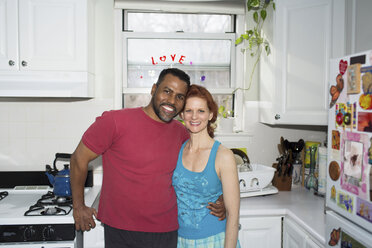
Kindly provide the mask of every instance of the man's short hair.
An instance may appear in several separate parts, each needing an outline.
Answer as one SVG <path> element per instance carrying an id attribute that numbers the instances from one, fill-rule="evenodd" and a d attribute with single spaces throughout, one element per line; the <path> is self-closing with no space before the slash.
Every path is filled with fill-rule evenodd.
<path id="1" fill-rule="evenodd" d="M 167 74 L 171 74 L 174 76 L 178 77 L 178 78 L 186 83 L 189 88 L 191 84 L 189 75 L 187 74 L 183 71 L 177 68 L 169 68 L 167 69 L 162 70 L 158 78 L 156 85 L 159 86 L 164 79 L 164 78 Z"/>

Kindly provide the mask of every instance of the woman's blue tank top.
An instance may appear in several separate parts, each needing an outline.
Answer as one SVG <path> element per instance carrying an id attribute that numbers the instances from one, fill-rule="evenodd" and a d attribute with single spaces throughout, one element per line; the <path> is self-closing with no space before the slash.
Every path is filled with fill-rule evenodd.
<path id="1" fill-rule="evenodd" d="M 222 193 L 222 185 L 215 169 L 215 161 L 217 152 L 220 142 L 215 141 L 211 150 L 207 164 L 205 168 L 202 172 L 192 172 L 184 167 L 182 161 L 182 156 L 186 141 L 182 146 L 179 153 L 176 169 L 175 169 L 172 180 L 175 191 L 177 195 L 178 215 L 179 229 L 177 234 L 181 237 L 191 239 L 196 239 L 205 238 L 225 231 L 226 219 L 223 221 L 219 221 L 218 218 L 210 214 L 210 210 L 206 208 L 209 202 L 215 202 Z"/>

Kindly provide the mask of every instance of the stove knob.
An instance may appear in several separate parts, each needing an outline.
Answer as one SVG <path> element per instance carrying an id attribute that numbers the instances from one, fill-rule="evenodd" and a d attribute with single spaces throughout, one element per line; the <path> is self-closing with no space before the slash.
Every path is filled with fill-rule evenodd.
<path id="1" fill-rule="evenodd" d="M 55 229 L 51 226 L 48 226 L 44 228 L 42 232 L 43 236 L 44 239 L 46 240 L 50 240 L 54 238 L 55 233 Z"/>
<path id="2" fill-rule="evenodd" d="M 35 236 L 36 232 L 34 228 L 31 225 L 30 227 L 26 227 L 24 231 L 24 237 L 25 241 L 32 240 Z"/>

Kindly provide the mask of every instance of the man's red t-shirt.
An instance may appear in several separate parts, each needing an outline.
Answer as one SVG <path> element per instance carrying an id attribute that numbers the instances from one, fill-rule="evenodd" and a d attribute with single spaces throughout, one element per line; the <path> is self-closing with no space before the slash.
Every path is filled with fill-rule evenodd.
<path id="1" fill-rule="evenodd" d="M 104 223 L 112 227 L 131 231 L 154 232 L 166 232 L 178 230 L 176 196 L 172 184 L 172 176 L 176 165 L 179 150 L 182 144 L 189 136 L 188 132 L 179 121 L 173 120 L 169 123 L 163 123 L 153 120 L 140 108 L 116 110 L 102 113 L 84 134 L 82 140 L 85 145 L 96 154 L 102 154 L 103 168 L 103 181 L 98 212 L 98 218 Z"/>

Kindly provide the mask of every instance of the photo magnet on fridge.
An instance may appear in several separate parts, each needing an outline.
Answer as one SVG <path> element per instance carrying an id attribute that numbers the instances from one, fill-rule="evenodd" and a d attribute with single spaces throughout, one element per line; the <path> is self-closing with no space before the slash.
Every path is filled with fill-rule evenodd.
<path id="1" fill-rule="evenodd" d="M 347 70 L 347 94 L 359 94 L 360 92 L 360 79 L 361 71 L 360 73 L 361 64 L 352 64 L 354 65 L 350 65 Z"/>
<path id="2" fill-rule="evenodd" d="M 340 184 L 342 189 L 352 193 L 359 197 L 363 199 L 369 199 L 369 193 L 367 190 L 367 188 L 369 192 L 369 177 L 368 175 L 369 171 L 368 154 L 368 149 L 370 146 L 369 135 L 361 133 L 346 132 L 342 140 L 341 144 L 341 148 L 343 155 L 344 159 L 341 163 L 341 171 Z"/>
<path id="3" fill-rule="evenodd" d="M 358 198 L 357 199 L 357 203 L 356 201 L 357 207 L 356 211 L 357 215 L 366 220 L 372 223 L 372 204 L 370 201 L 366 201 L 362 199 Z"/>
<path id="4" fill-rule="evenodd" d="M 357 130 L 363 132 L 372 132 L 372 113 L 370 112 L 358 112 L 358 126 Z"/>

